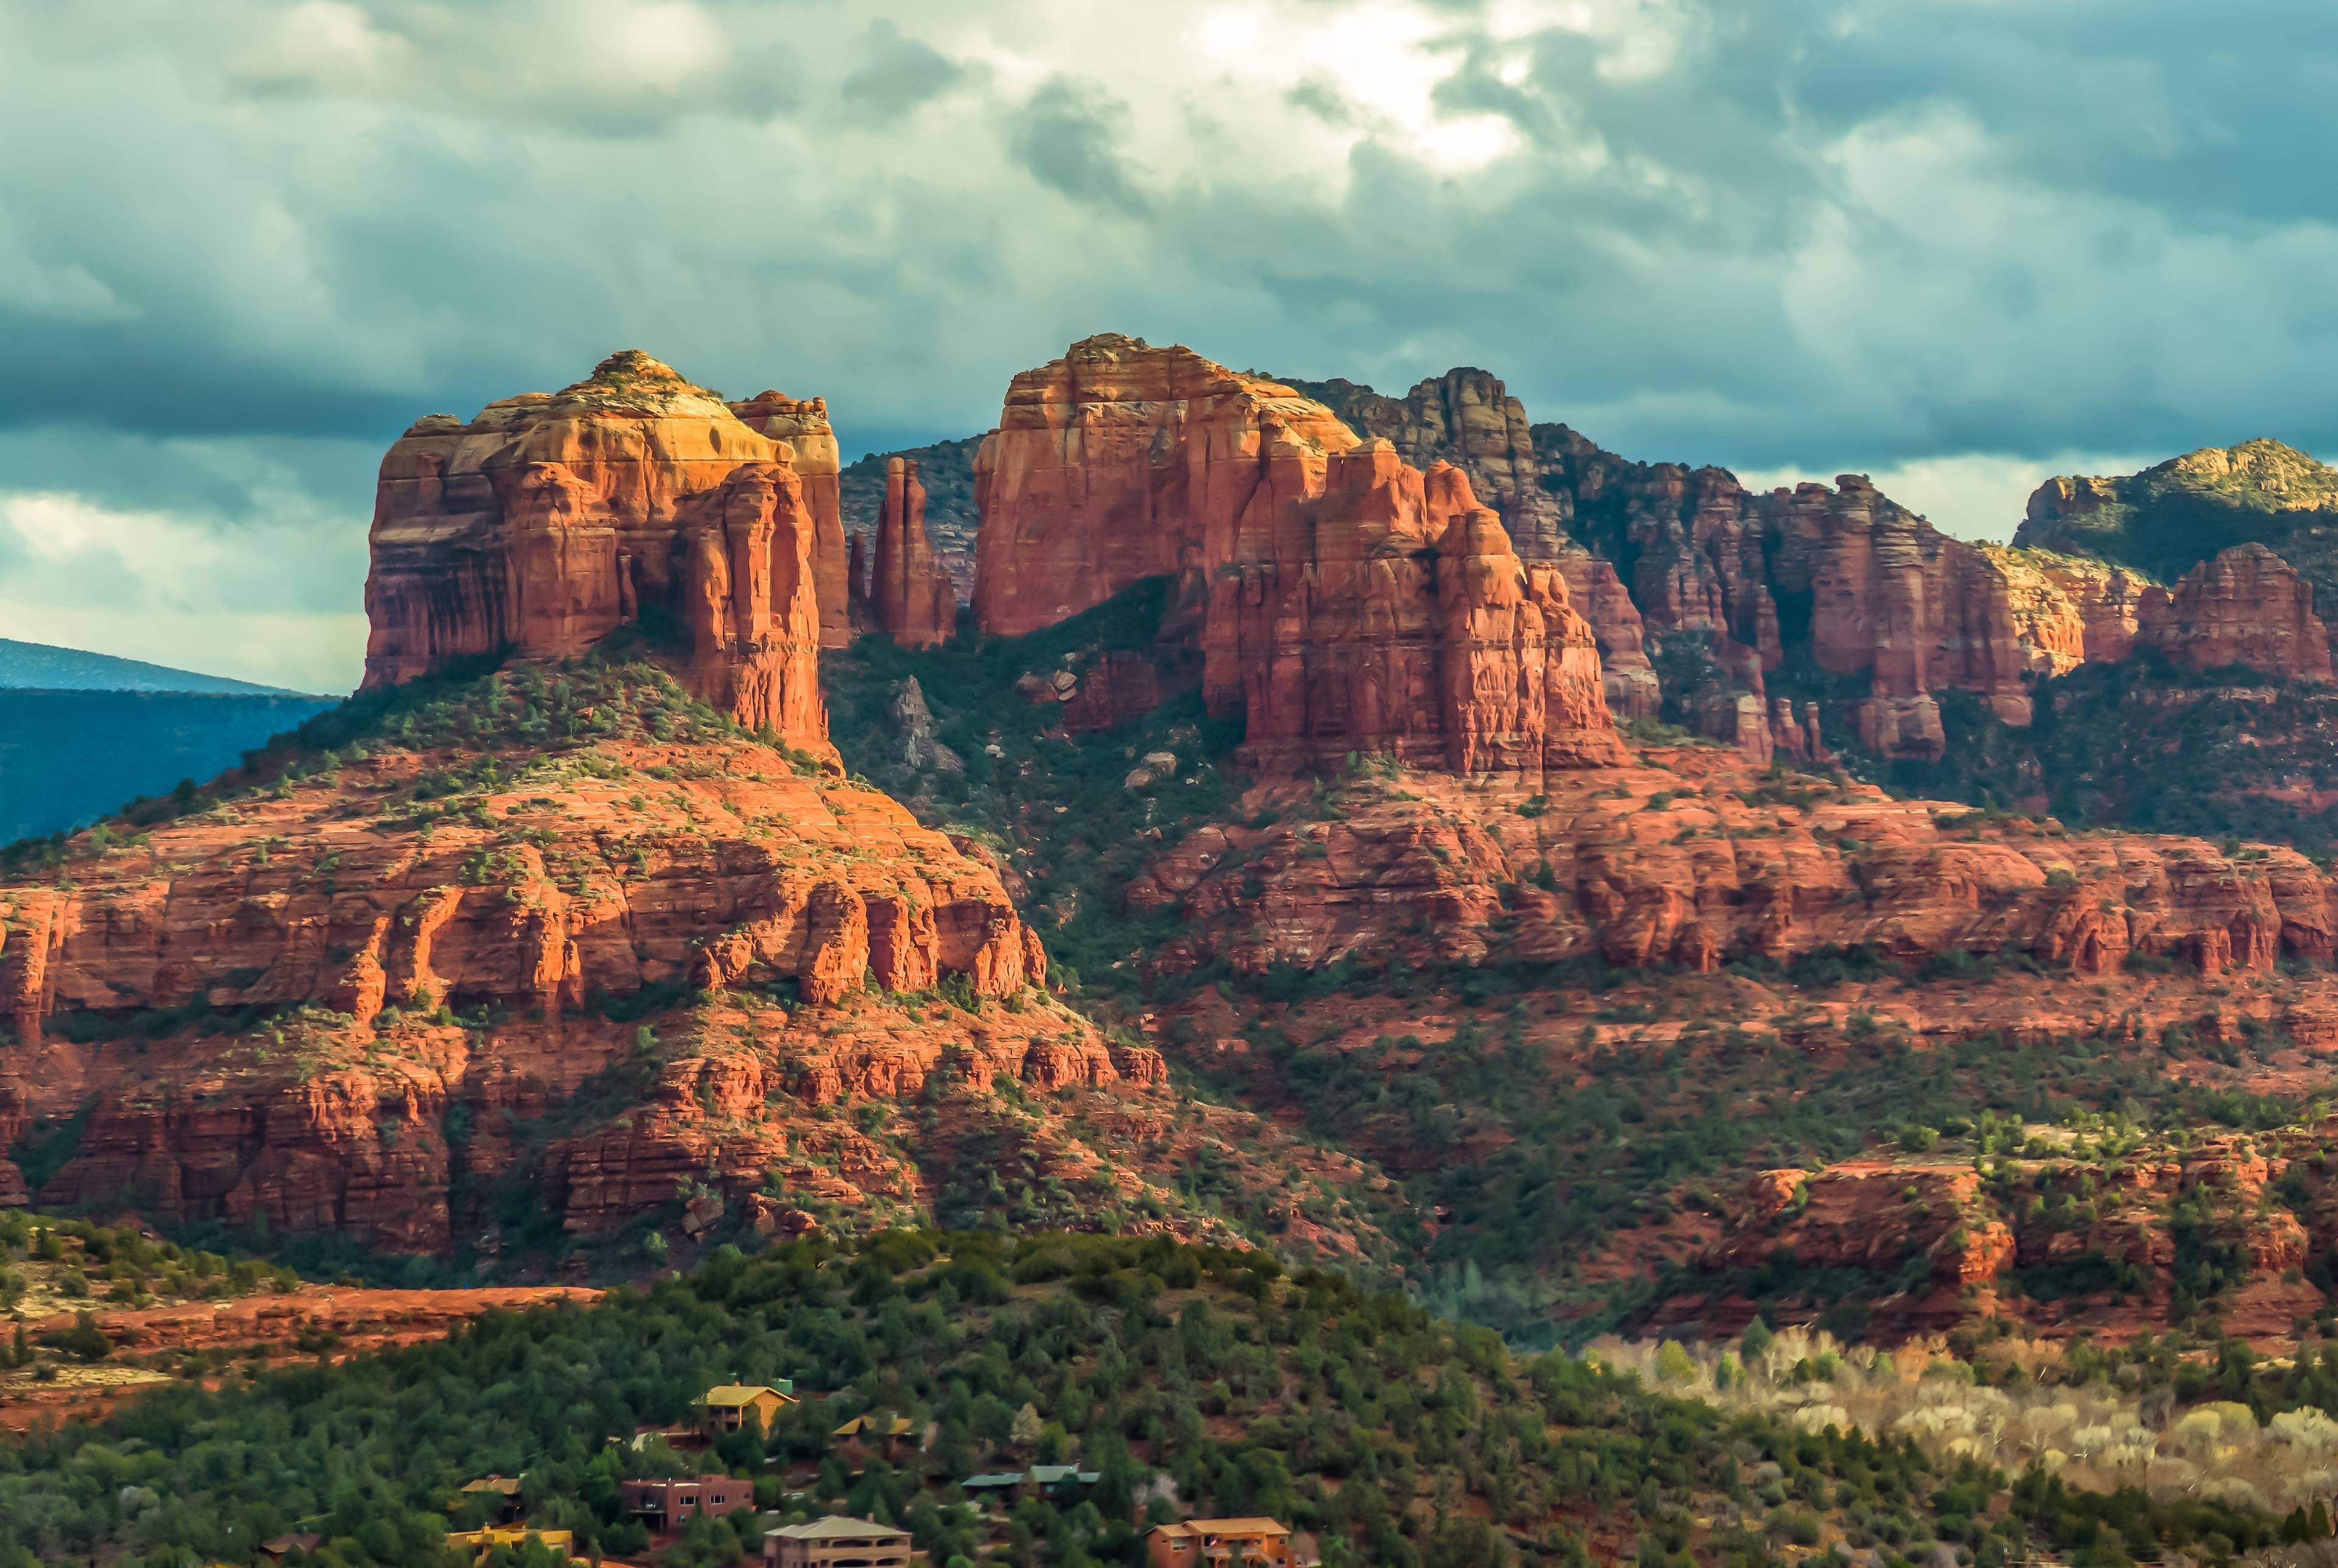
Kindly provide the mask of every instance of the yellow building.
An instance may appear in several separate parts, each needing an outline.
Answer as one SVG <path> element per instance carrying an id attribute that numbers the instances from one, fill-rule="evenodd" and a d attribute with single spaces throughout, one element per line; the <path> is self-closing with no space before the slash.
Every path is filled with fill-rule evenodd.
<path id="1" fill-rule="evenodd" d="M 746 1426 L 750 1414 L 769 1432 L 781 1409 L 797 1402 L 790 1388 L 764 1386 L 724 1385 L 709 1389 L 702 1401 L 706 1426 L 712 1431 L 736 1432 Z"/>
<path id="2" fill-rule="evenodd" d="M 563 1556 L 573 1555 L 573 1533 L 567 1530 L 533 1530 L 525 1526 L 487 1527 L 467 1532 L 450 1532 L 446 1539 L 450 1546 L 476 1548 L 478 1561 L 484 1563 L 492 1548 L 518 1546 L 533 1535 L 552 1551 Z"/>

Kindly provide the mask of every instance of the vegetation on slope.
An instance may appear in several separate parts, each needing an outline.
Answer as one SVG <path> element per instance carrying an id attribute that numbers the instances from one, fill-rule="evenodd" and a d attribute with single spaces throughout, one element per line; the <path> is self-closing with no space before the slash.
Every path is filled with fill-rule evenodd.
<path id="1" fill-rule="evenodd" d="M 1881 1301 L 1927 1281 L 1902 1277 L 1900 1260 L 1853 1269 L 1805 1267 L 1783 1258 L 1760 1269 L 1716 1277 L 1684 1267 L 1672 1238 L 1726 1211 L 1753 1172 L 1917 1152 L 1931 1163 L 1979 1163 L 1990 1171 L 1989 1200 L 2023 1216 L 2041 1194 L 2045 1206 L 2021 1225 L 2050 1228 L 2083 1185 L 2088 1201 L 2138 1161 L 2175 1158 L 2209 1133 L 2279 1131 L 2315 1142 L 2329 1103 L 2251 1093 L 2229 1084 L 2289 1049 L 2274 1030 L 2241 1044 L 2205 1045 L 2179 1031 L 2156 1046 L 2089 1039 L 2029 1046 L 1991 1035 L 1920 1050 L 1875 1026 L 1854 1023 L 1852 1040 L 1822 1045 L 1793 1034 L 1786 1014 L 1760 1024 L 1664 1023 L 1690 987 L 1642 987 L 1613 973 L 1576 993 L 1534 988 L 1508 1002 L 1462 1011 L 1448 1030 L 1360 1036 L 1375 1013 L 1403 1007 L 1263 1000 L 1236 1026 L 1251 1048 L 1238 1058 L 1189 1056 L 1206 1088 L 1233 1100 L 1282 1106 L 1308 1132 L 1387 1171 L 1396 1183 L 1374 1212 L 1384 1230 L 1420 1244 L 1404 1264 L 1412 1287 L 1439 1311 L 1495 1326 L 1521 1344 L 1575 1343 L 1673 1301 L 1724 1295 L 1783 1321 L 1812 1318 L 1853 1334 Z M 2248 1275 L 2205 1266 L 2173 1270 L 2174 1293 L 2150 1310 L 2214 1338 L 2215 1300 Z M 2146 1298 L 2156 1289 L 2103 1263 L 2099 1280 L 2049 1271 L 2016 1279 L 2045 1300 L 2064 1293 Z M 1664 1040 L 1553 1048 L 1547 1031 L 1576 1017 L 1665 1029 Z M 1814 995 L 1879 966 L 1853 952 L 1793 966 Z M 2205 1204 L 2197 1216 L 2202 1248 L 2246 1224 L 2252 1206 Z M 2310 1218 L 2319 1179 L 2282 1188 L 2272 1200 Z M 1432 1239 L 1406 1223 L 1415 1214 L 1441 1216 Z"/>
<path id="2" fill-rule="evenodd" d="M 1134 1001 L 1142 994 L 1140 962 L 1165 933 L 1163 922 L 1130 918 L 1122 891 L 1153 856 L 1185 832 L 1233 812 L 1244 783 L 1231 768 L 1241 724 L 1210 719 L 1193 690 L 1114 730 L 1075 738 L 1062 735 L 1058 704 L 1035 701 L 1016 688 L 1024 676 L 1086 669 L 1111 652 L 1154 656 L 1168 602 L 1169 580 L 1151 579 L 1046 631 L 1013 640 L 961 640 L 944 649 L 911 652 L 875 636 L 822 660 L 832 738 L 850 768 L 908 804 L 928 822 L 992 845 L 1028 885 L 1027 913 L 1047 946 L 1053 975 L 1076 991 Z M 934 736 L 963 764 L 961 769 L 904 765 L 901 735 L 889 711 L 905 680 L 916 680 L 934 717 Z M 1145 754 L 1166 750 L 1179 760 L 1175 776 L 1142 789 L 1125 781 Z"/>
<path id="3" fill-rule="evenodd" d="M 2178 666 L 2148 651 L 2117 663 L 2093 663 L 2036 684 L 2032 726 L 2009 727 L 1971 693 L 1951 691 L 1940 695 L 1948 746 L 1940 762 L 1877 759 L 1862 753 L 1848 725 L 1829 733 L 1852 771 L 1906 794 L 2051 813 L 2070 828 L 2113 828 L 2291 845 L 2320 859 L 2338 852 L 2338 697 L 2325 685 L 2275 679 L 2242 668 L 2206 671 Z"/>
<path id="4" fill-rule="evenodd" d="M 2040 1473 L 2009 1489 L 2001 1472 L 1933 1459 L 1908 1439 L 1794 1426 L 1645 1391 L 1632 1379 L 1560 1356 L 1518 1363 L 1490 1332 L 1459 1328 L 1319 1274 L 1287 1279 L 1272 1259 L 1149 1240 L 887 1232 L 850 1249 L 799 1241 L 753 1259 L 730 1252 L 690 1278 L 579 1308 L 490 1318 L 438 1344 L 150 1395 L 108 1418 L 0 1448 L 0 1568 L 84 1555 L 162 1568 L 248 1556 L 259 1542 L 297 1527 L 325 1537 L 314 1558 L 335 1568 L 453 1568 L 444 1533 L 478 1514 L 457 1490 L 475 1475 L 519 1475 L 529 1524 L 575 1531 L 584 1549 L 638 1551 L 643 1541 L 617 1504 L 623 1476 L 677 1473 L 693 1462 L 631 1438 L 638 1425 L 682 1422 L 709 1384 L 793 1377 L 809 1397 L 771 1430 L 720 1439 L 707 1460 L 756 1482 L 758 1499 L 795 1518 L 834 1508 L 905 1524 L 934 1563 L 1065 1568 L 1143 1561 L 1139 1524 L 1177 1513 L 1152 1479 L 1165 1475 L 1184 1506 L 1206 1514 L 1268 1514 L 1318 1534 L 1326 1567 L 1496 1568 L 1523 1547 L 1577 1564 L 1635 1553 L 1644 1564 L 1767 1563 L 1792 1548 L 1872 1545 L 1896 1564 L 1948 1543 L 1987 1568 L 2049 1545 L 2107 1568 L 2176 1548 L 2214 1561 L 2276 1538 L 2276 1522 L 2245 1506 L 2074 1494 Z M 981 1517 L 953 1484 L 985 1465 L 1074 1458 L 1100 1476 L 1086 1499 L 1021 1502 L 1005 1520 Z M 825 1436 L 850 1415 L 881 1412 L 935 1427 L 930 1449 L 897 1465 L 871 1457 L 854 1475 Z M 689 1568 L 728 1563 L 756 1527 L 744 1518 L 693 1522 L 668 1560 Z"/>
<path id="5" fill-rule="evenodd" d="M 2105 480 L 2064 480 L 2064 485 L 2098 487 L 2106 493 L 2093 504 L 2070 506 L 2061 518 L 2026 521 L 2014 542 L 2128 564 L 2170 583 L 2195 564 L 2233 545 L 2263 543 L 2313 583 L 2326 605 L 2338 592 L 2338 549 L 2325 536 L 2338 511 L 2338 472 L 2278 441 L 2258 437 L 2228 448 L 2203 448 L 2129 475 Z"/>

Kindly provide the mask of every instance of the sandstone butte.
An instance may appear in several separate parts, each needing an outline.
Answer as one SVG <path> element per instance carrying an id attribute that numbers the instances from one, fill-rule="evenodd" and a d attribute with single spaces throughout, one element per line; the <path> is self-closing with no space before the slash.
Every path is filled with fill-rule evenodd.
<path id="1" fill-rule="evenodd" d="M 441 1250 L 450 1240 L 448 1112 L 464 1105 L 476 1131 L 460 1158 L 473 1179 L 503 1171 L 535 1184 L 543 1206 L 575 1231 L 601 1230 L 673 1200 L 678 1181 L 707 1178 L 752 1192 L 770 1171 L 793 1171 L 789 1190 L 852 1198 L 902 1187 L 899 1163 L 849 1123 L 809 1122 L 801 1113 L 849 1093 L 890 1100 L 941 1073 L 983 1093 L 997 1074 L 1044 1089 L 1150 1084 L 1161 1074 L 1150 1050 L 1112 1047 L 1043 991 L 1045 956 L 991 869 L 878 793 L 797 769 L 789 757 L 752 740 L 662 745 L 644 737 L 515 754 L 443 817 L 437 789 L 471 757 L 437 747 L 398 748 L 152 828 L 144 847 L 78 858 L 68 887 L 0 887 L 0 986 L 15 1042 L 0 1058 L 0 1146 L 38 1117 L 87 1112 L 77 1153 L 40 1193 L 46 1203 L 133 1200 L 162 1218 L 264 1219 L 279 1231 L 336 1228 L 389 1249 Z M 608 1107 L 524 1168 L 506 1116 L 540 1116 L 597 1073 L 630 1063 L 645 1076 L 639 1102 Z M 243 1034 L 174 1032 L 130 1052 L 139 1021 L 203 1006 L 292 1008 L 270 1027 Z M 593 1002 L 594 998 L 704 990 L 708 1004 L 675 1013 L 651 1008 L 661 1049 L 642 1058 L 634 1027 Z M 957 975 L 985 1014 L 936 1004 L 917 1023 L 892 999 Z M 764 995 L 779 980 L 800 1000 L 783 1007 Z M 492 1013 L 460 1024 L 447 1007 Z"/>
<path id="2" fill-rule="evenodd" d="M 1009 634 L 1051 623 L 1149 575 L 1175 575 L 1202 611 L 1203 686 L 1213 712 L 1246 714 L 1245 765 L 1272 773 L 1302 771 L 1364 750 L 1468 772 L 1526 773 L 1620 760 L 1596 643 L 1558 569 L 1522 563 L 1496 512 L 1478 505 L 1466 475 L 1448 463 L 1423 474 L 1384 440 L 1360 441 L 1331 411 L 1281 385 L 1231 372 L 1188 351 L 1109 335 L 1076 343 L 1062 360 L 1015 378 L 999 426 L 977 455 L 977 488 L 984 519 L 977 546 L 977 612 L 985 631 Z"/>
<path id="3" fill-rule="evenodd" d="M 1380 438 L 1329 455 L 1286 437 L 1271 443 L 1262 495 L 1283 504 L 1244 508 L 1228 561 L 1211 574 L 1204 632 L 1204 694 L 1213 711 L 1246 714 L 1245 765 L 1273 775 L 1308 771 L 1361 751 L 1464 773 L 1502 772 L 1539 779 L 1545 770 L 1616 764 L 1625 758 L 1603 698 L 1599 659 L 1588 624 L 1572 610 L 1559 573 L 1521 564 L 1495 513 L 1478 505 L 1463 474 L 1441 462 L 1424 475 Z"/>
<path id="4" fill-rule="evenodd" d="M 1321 401 L 1361 435 L 1389 440 L 1407 463 L 1424 471 L 1440 460 L 1451 463 L 1468 477 L 1476 494 L 1497 509 L 1522 560 L 1557 564 L 1567 582 L 1574 602 L 1594 631 L 1603 662 L 1606 695 L 1612 713 L 1626 718 L 1655 716 L 1660 701 L 1659 681 L 1645 651 L 1645 630 L 1640 611 L 1610 562 L 1586 549 L 1571 532 L 1576 509 L 1569 491 L 1543 483 L 1546 466 L 1522 405 L 1498 379 L 1481 370 L 1464 368 L 1420 382 L 1401 400 L 1343 380 L 1299 384 L 1301 391 Z"/>
<path id="5" fill-rule="evenodd" d="M 504 652 L 535 660 L 575 657 L 625 624 L 668 619 L 684 640 L 679 673 L 694 695 L 741 722 L 804 750 L 831 755 L 819 685 L 820 537 L 831 523 L 840 614 L 843 537 L 834 512 L 834 446 L 822 407 L 769 397 L 745 405 L 762 425 L 806 436 L 809 473 L 797 469 L 795 447 L 750 426 L 718 398 L 638 350 L 606 358 L 589 378 L 553 394 L 526 394 L 491 404 L 467 424 L 437 414 L 415 424 L 383 459 L 372 529 L 365 685 L 384 686 Z"/>
<path id="6" fill-rule="evenodd" d="M 954 585 L 942 568 L 927 529 L 925 514 L 926 492 L 918 480 L 917 462 L 896 456 L 887 463 L 887 485 L 875 535 L 872 575 L 867 591 L 870 614 L 879 628 L 903 647 L 926 648 L 945 642 L 955 630 L 957 602 Z"/>
<path id="7" fill-rule="evenodd" d="M 39 1119 L 84 1117 L 76 1151 L 39 1195 L 53 1203 L 134 1200 L 163 1218 L 263 1219 L 281 1231 L 334 1228 L 390 1249 L 442 1250 L 459 1222 L 458 1178 L 519 1181 L 571 1231 L 605 1230 L 698 1182 L 719 1209 L 786 1171 L 790 1191 L 850 1203 L 915 1198 L 917 1169 L 860 1130 L 808 1117 L 846 1093 L 889 1100 L 944 1077 L 979 1117 L 997 1077 L 1050 1093 L 1141 1093 L 1163 1076 L 1151 1050 L 1111 1045 L 1045 991 L 1046 956 L 991 865 L 836 771 L 818 684 L 813 509 L 791 450 L 652 358 L 626 353 L 563 393 L 503 400 L 469 423 L 424 419 L 386 457 L 372 539 L 368 681 L 385 717 L 344 757 L 280 753 L 201 811 L 162 822 L 126 851 L 84 837 L 39 885 L 0 886 L 0 1148 Z M 608 1105 L 537 1152 L 508 1131 L 613 1068 L 640 1078 L 638 1102 Z M 643 638 L 653 664 L 575 661 L 661 605 L 680 632 L 678 649 Z M 824 409 L 767 395 L 742 407 L 794 439 L 824 426 Z M 450 675 L 400 718 L 395 687 L 498 652 L 511 661 L 491 676 Z M 1051 1158 L 1103 1169 L 1069 1132 L 1041 1132 Z M 276 1009 L 265 1027 L 221 1031 L 216 1014 Z M 458 1107 L 480 1128 L 457 1154 L 447 1128 Z M 22 1173 L 0 1161 L 0 1193 L 24 1198 Z M 965 1004 L 913 1003 L 948 982 Z"/>

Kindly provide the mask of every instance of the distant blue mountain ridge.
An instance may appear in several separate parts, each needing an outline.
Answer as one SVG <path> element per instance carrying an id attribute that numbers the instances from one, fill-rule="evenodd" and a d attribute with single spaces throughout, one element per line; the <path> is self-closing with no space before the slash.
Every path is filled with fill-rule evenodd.
<path id="1" fill-rule="evenodd" d="M 115 656 L 0 638 L 0 689 L 64 691 L 113 691 L 262 695 L 285 695 L 284 689 L 193 672 Z"/>
<path id="2" fill-rule="evenodd" d="M 0 843 L 83 827 L 134 799 L 167 792 L 185 778 L 202 783 L 240 764 L 243 754 L 339 701 L 335 698 L 300 693 L 108 655 L 0 638 Z"/>

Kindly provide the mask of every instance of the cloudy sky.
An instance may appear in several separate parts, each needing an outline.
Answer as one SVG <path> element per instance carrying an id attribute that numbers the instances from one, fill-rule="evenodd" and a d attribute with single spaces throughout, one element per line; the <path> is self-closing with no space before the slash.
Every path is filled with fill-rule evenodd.
<path id="1" fill-rule="evenodd" d="M 2036 479 L 2058 471 L 2111 471 L 2261 433 L 2338 453 L 2337 6 L 2325 0 L 0 0 L 0 632 L 315 690 L 347 689 L 359 671 L 364 537 L 378 452 L 415 416 L 574 380 L 613 348 L 643 347 L 734 397 L 767 387 L 828 396 L 849 456 L 989 426 L 1008 375 L 1103 328 L 1184 342 L 1232 365 L 1403 387 L 1460 362 L 1501 374 L 1537 418 L 1562 418 L 1627 456 L 1722 463 L 1758 480 L 1861 469 L 1955 534 L 2004 536 Z"/>

